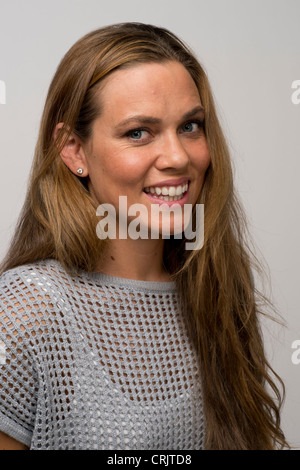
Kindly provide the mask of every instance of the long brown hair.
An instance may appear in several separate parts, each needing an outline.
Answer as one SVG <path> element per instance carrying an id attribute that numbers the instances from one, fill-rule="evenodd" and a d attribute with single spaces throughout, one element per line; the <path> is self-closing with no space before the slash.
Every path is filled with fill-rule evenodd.
<path id="1" fill-rule="evenodd" d="M 165 29 L 138 23 L 126 23 L 101 28 L 86 35 L 71 48 L 61 62 L 51 83 L 42 118 L 26 199 L 10 248 L 1 268 L 2 272 L 16 266 L 48 258 L 58 259 L 67 270 L 93 270 L 103 250 L 102 243 L 96 236 L 96 207 L 89 193 L 86 182 L 69 171 L 60 158 L 59 151 L 70 133 L 75 132 L 85 142 L 91 135 L 92 124 L 101 111 L 95 97 L 103 78 L 118 68 L 145 62 L 179 61 L 189 72 L 197 86 L 205 113 L 205 130 L 211 161 L 198 202 L 205 205 L 205 236 L 203 248 L 199 251 L 184 250 L 184 240 L 166 240 L 165 262 L 177 283 L 183 311 L 190 319 L 199 356 L 207 427 L 206 449 L 272 449 L 287 445 L 280 427 L 280 410 L 284 386 L 268 363 L 264 351 L 260 326 L 260 316 L 264 313 L 259 302 L 263 297 L 254 289 L 252 273 L 254 258 L 246 241 L 246 227 L 244 215 L 234 191 L 230 157 L 225 139 L 219 123 L 210 86 L 205 72 L 195 57 L 182 41 Z M 58 141 L 53 140 L 54 128 L 61 122 L 65 124 Z"/>

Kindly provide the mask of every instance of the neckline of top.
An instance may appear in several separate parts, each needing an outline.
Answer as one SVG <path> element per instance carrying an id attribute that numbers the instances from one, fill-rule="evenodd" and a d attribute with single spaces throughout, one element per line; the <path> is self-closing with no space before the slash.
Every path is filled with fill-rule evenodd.
<path id="1" fill-rule="evenodd" d="M 99 272 L 88 272 L 84 271 L 80 273 L 86 277 L 96 282 L 100 282 L 107 285 L 113 286 L 124 287 L 128 287 L 132 289 L 145 291 L 150 293 L 151 292 L 172 292 L 176 290 L 176 281 L 149 281 L 133 279 L 114 276 L 106 274 Z"/>

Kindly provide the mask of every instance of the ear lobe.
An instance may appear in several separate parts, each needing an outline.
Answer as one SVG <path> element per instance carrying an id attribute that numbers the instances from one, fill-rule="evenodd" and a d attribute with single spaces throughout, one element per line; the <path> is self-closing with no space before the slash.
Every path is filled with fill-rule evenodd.
<path id="1" fill-rule="evenodd" d="M 63 145 L 60 151 L 60 155 L 62 159 L 65 164 L 74 174 L 78 176 L 84 177 L 88 176 L 85 153 L 81 141 L 77 135 L 73 133 L 70 133 Z M 63 136 L 60 135 L 61 132 L 65 132 L 64 128 L 64 123 L 59 123 L 55 128 L 53 135 L 54 140 L 58 142 L 63 142 Z M 82 168 L 82 172 L 77 172 L 78 168 Z"/>

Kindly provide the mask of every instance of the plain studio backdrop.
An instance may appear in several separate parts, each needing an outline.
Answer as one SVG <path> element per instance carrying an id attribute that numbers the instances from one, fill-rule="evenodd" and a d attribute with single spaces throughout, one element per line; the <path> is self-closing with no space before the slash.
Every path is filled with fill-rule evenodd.
<path id="1" fill-rule="evenodd" d="M 273 300 L 286 323 L 285 328 L 264 320 L 263 328 L 268 357 L 273 367 L 284 380 L 286 387 L 286 398 L 282 416 L 284 431 L 291 444 L 300 449 L 300 329 L 299 318 L 300 298 L 299 271 L 300 251 L 299 247 L 300 233 L 299 213 L 300 191 L 300 94 L 294 86 L 300 86 L 300 0 L 294 0 L 174 0 L 0 0 L 0 156 L 1 160 L 0 211 L 0 257 L 4 256 L 20 210 L 23 203 L 42 111 L 48 87 L 60 60 L 75 41 L 92 30 L 108 24 L 129 21 L 145 22 L 168 28 L 184 40 L 193 50 L 204 67 L 211 82 L 221 120 L 230 145 L 234 166 L 235 182 L 249 219 L 249 227 L 257 247 L 269 267 Z M 299 353 L 291 346 L 298 340 Z"/>

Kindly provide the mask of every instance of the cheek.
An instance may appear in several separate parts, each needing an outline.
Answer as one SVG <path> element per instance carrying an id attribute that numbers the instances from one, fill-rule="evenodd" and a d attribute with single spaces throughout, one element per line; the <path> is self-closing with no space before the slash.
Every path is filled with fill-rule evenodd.
<path id="1" fill-rule="evenodd" d="M 192 161 L 193 159 L 193 165 L 199 173 L 199 176 L 203 176 L 204 177 L 207 170 L 211 162 L 210 155 L 206 142 L 202 144 L 200 148 L 194 149 L 193 156 Z"/>
<path id="2" fill-rule="evenodd" d="M 197 176 L 197 187 L 195 187 L 194 199 L 195 203 L 199 197 L 203 187 L 205 181 L 206 173 L 210 165 L 211 161 L 209 151 L 206 142 L 202 144 L 200 152 L 199 150 L 193 154 L 193 167 L 196 172 Z"/>
<path id="3" fill-rule="evenodd" d="M 151 167 L 151 159 L 146 151 L 141 149 L 128 148 L 124 148 L 115 152 L 111 152 L 109 160 L 106 166 L 108 171 L 112 174 L 113 178 L 119 180 L 125 184 L 141 183 L 150 167 Z"/>
<path id="4" fill-rule="evenodd" d="M 146 163 L 147 159 L 139 151 L 138 153 L 131 149 L 115 149 L 102 147 L 101 152 L 94 152 L 90 159 L 90 178 L 93 184 L 97 186 L 106 186 L 118 188 L 132 187 L 138 183 L 142 183 L 148 168 Z"/>
<path id="5" fill-rule="evenodd" d="M 205 154 L 203 157 L 202 164 L 203 172 L 207 173 L 206 172 L 207 170 L 210 165 L 211 161 L 210 156 L 208 149 L 208 147 Z"/>

